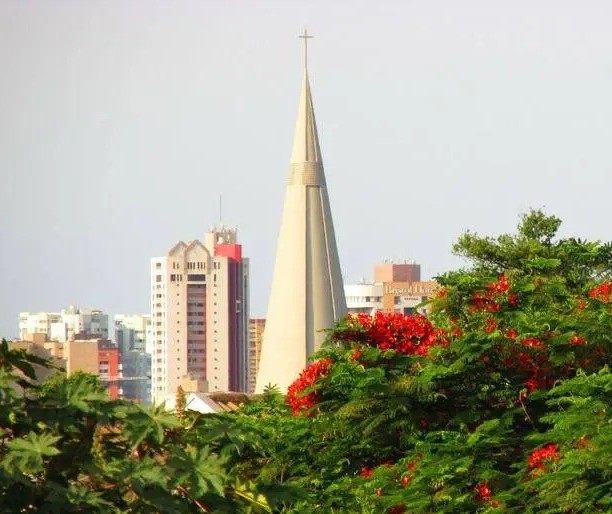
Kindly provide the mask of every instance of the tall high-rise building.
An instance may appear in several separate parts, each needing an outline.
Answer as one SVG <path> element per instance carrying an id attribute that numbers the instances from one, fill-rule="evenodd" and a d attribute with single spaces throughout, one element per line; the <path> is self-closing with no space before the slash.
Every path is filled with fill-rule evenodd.
<path id="1" fill-rule="evenodd" d="M 205 383 L 205 388 L 211 391 L 246 391 L 248 383 L 248 367 L 247 354 L 249 309 L 248 296 L 249 262 L 242 255 L 242 247 L 237 241 L 236 229 L 214 228 L 207 233 L 204 241 L 177 242 L 164 257 L 154 258 L 151 263 L 151 327 L 153 335 L 151 399 L 158 404 L 175 393 L 182 379 L 188 377 Z"/>
<path id="2" fill-rule="evenodd" d="M 324 330 L 330 328 L 347 313 L 341 273 L 312 100 L 306 61 L 308 35 L 304 32 L 304 72 L 288 180 L 277 248 L 276 258 L 256 388 L 259 393 L 268 384 L 274 384 L 284 391 L 303 369 L 309 356 L 318 349 L 325 338 Z"/>

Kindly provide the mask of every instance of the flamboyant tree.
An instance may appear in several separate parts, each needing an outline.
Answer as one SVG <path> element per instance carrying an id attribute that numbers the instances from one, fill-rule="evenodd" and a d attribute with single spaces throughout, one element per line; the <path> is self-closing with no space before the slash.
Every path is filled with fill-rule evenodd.
<path id="1" fill-rule="evenodd" d="M 327 343 L 287 391 L 288 409 L 250 406 L 248 422 L 263 437 L 265 449 L 240 462 L 243 472 L 261 483 L 291 483 L 302 488 L 303 499 L 286 503 L 286 512 L 475 512 L 501 510 L 511 512 L 600 512 L 612 510 L 612 469 L 608 463 L 612 450 L 612 375 L 609 370 L 612 351 L 612 312 L 610 308 L 612 248 L 609 244 L 555 238 L 561 221 L 535 210 L 522 218 L 517 234 L 490 238 L 466 233 L 453 249 L 470 261 L 471 267 L 439 277 L 440 288 L 429 317 L 386 314 L 348 318 L 330 333 Z"/>

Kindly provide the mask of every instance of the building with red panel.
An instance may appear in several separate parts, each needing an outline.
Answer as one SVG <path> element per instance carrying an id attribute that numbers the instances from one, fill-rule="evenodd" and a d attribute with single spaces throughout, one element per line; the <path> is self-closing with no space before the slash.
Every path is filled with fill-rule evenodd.
<path id="1" fill-rule="evenodd" d="M 248 387 L 248 363 L 247 358 L 249 309 L 248 298 L 248 285 L 249 271 L 248 260 L 242 256 L 242 246 L 238 243 L 236 229 L 213 228 L 207 233 L 203 242 L 196 240 L 187 242 L 179 241 L 165 256 L 151 259 L 151 325 L 153 344 L 151 371 L 151 398 L 158 404 L 174 395 L 182 380 L 187 379 L 200 381 L 199 389 L 203 391 L 246 391 Z"/>
<path id="2" fill-rule="evenodd" d="M 107 384 L 108 393 L 111 399 L 115 399 L 119 397 L 121 372 L 120 371 L 120 354 L 118 346 L 107 340 L 98 340 L 98 374 L 102 382 Z"/>

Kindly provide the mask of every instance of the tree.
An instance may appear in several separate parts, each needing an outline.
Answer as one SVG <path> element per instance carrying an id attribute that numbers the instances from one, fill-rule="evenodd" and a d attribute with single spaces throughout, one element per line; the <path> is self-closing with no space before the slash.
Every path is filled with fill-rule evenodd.
<path id="1" fill-rule="evenodd" d="M 261 417 L 256 424 L 266 450 L 234 464 L 260 484 L 292 484 L 303 488 L 304 499 L 287 502 L 285 512 L 473 512 L 501 510 L 512 512 L 588 512 L 612 510 L 610 456 L 612 449 L 610 414 L 612 379 L 610 372 L 612 328 L 610 271 L 612 267 L 610 245 L 555 237 L 561 220 L 534 210 L 523 217 L 516 234 L 489 238 L 467 232 L 453 248 L 471 263 L 471 267 L 439 276 L 440 289 L 429 318 L 391 314 L 348 318 L 331 331 L 326 344 L 287 392 L 291 414 L 279 408 Z"/>
<path id="2" fill-rule="evenodd" d="M 5 340 L 0 346 L 0 512 L 66 513 L 75 512 L 178 512 L 271 512 L 271 504 L 254 483 L 244 481 L 228 472 L 226 463 L 238 449 L 218 434 L 220 422 L 214 418 L 184 413 L 184 423 L 161 407 L 146 408 L 130 402 L 110 399 L 95 376 L 79 372 L 68 378 L 59 374 L 52 376 L 40 387 L 35 385 L 33 364 L 46 365 L 44 360 L 22 351 L 10 350 Z M 232 437 L 247 437 L 233 428 Z"/>

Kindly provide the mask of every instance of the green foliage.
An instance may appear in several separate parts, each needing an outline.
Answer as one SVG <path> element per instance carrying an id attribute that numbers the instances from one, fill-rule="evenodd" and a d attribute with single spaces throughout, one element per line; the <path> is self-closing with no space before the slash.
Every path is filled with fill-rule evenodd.
<path id="1" fill-rule="evenodd" d="M 270 502 L 286 497 L 286 491 L 261 490 L 255 482 L 242 480 L 228 470 L 228 461 L 252 438 L 237 426 L 228 427 L 229 437 L 218 437 L 219 419 L 183 412 L 183 421 L 160 407 L 146 408 L 138 404 L 110 399 L 95 376 L 78 372 L 68 378 L 63 374 L 52 375 L 39 387 L 34 384 L 34 365 L 46 365 L 45 361 L 22 351 L 12 351 L 4 340 L 0 346 L 0 501 L 0 512 L 44 512 L 55 513 L 88 512 L 146 513 L 169 512 L 185 513 L 196 512 L 271 512 Z"/>
<path id="2" fill-rule="evenodd" d="M 52 377 L 39 387 L 34 384 L 33 366 L 42 364 L 35 357 L 0 346 L 0 512 L 146 512 L 443 513 L 490 512 L 586 513 L 612 511 L 612 415 L 612 321 L 611 298 L 612 245 L 557 237 L 560 219 L 534 210 L 523 217 L 516 233 L 487 238 L 466 232 L 453 249 L 468 260 L 471 267 L 438 277 L 442 288 L 431 304 L 430 321 L 380 316 L 378 326 L 363 318 L 340 322 L 314 359 L 320 363 L 303 383 L 306 407 L 296 416 L 277 387 L 270 386 L 258 399 L 247 403 L 237 412 L 203 416 L 184 409 L 182 392 L 177 395 L 178 415 L 109 398 L 95 378 L 86 374 Z M 433 330 L 430 338 L 416 332 L 426 325 Z"/>
<path id="3" fill-rule="evenodd" d="M 367 329 L 351 329 L 351 323 L 340 323 L 313 359 L 330 359 L 334 365 L 302 394 L 315 394 L 317 405 L 297 417 L 280 404 L 264 400 L 248 405 L 235 419 L 236 425 L 248 427 L 261 441 L 229 462 L 230 467 L 260 484 L 282 484 L 296 486 L 302 497 L 287 500 L 279 512 L 450 513 L 481 512 L 602 512 L 612 510 L 610 457 L 612 450 L 610 412 L 612 384 L 609 368 L 612 352 L 612 315 L 606 285 L 600 295 L 588 292 L 610 276 L 612 261 L 611 245 L 556 237 L 561 220 L 534 210 L 523 217 L 516 234 L 492 238 L 466 233 L 453 249 L 472 263 L 469 269 L 447 273 L 438 279 L 445 289 L 432 301 L 430 318 L 449 343 L 436 345 L 425 355 L 408 355 L 374 346 Z"/>

